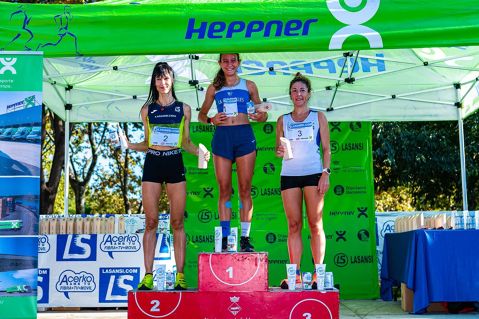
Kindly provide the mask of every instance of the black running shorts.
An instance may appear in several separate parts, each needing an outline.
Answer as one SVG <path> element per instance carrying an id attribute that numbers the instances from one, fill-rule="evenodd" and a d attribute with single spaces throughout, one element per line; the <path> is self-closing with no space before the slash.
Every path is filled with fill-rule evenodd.
<path id="1" fill-rule="evenodd" d="M 318 186 L 319 181 L 322 174 L 318 173 L 316 174 L 301 176 L 281 176 L 280 183 L 280 187 L 281 191 L 292 188 L 301 188 L 301 189 L 307 186 Z"/>
<path id="2" fill-rule="evenodd" d="M 181 149 L 176 149 L 165 151 L 161 151 L 152 149 L 148 149 L 145 160 L 143 173 L 142 182 L 167 183 L 177 183 L 185 181 L 185 169 L 181 152 Z"/>

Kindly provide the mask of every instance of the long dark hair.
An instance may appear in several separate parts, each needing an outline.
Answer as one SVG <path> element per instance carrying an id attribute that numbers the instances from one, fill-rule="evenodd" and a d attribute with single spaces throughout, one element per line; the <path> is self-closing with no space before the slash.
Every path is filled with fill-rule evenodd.
<path id="1" fill-rule="evenodd" d="M 226 78 L 224 72 L 220 66 L 220 68 L 215 77 L 213 81 L 213 85 L 216 90 L 220 90 L 226 83 Z M 236 55 L 238 62 L 242 62 L 241 61 L 239 53 L 231 53 Z M 221 59 L 223 54 L 221 54 L 220 53 L 218 62 L 221 62 Z"/>
<path id="2" fill-rule="evenodd" d="M 297 72 L 292 80 L 291 80 L 289 88 L 289 94 L 291 97 L 291 89 L 294 83 L 299 82 L 305 84 L 308 90 L 308 94 L 309 93 L 312 91 L 311 82 L 307 77 L 303 75 L 299 72 Z"/>
<path id="3" fill-rule="evenodd" d="M 149 105 L 159 99 L 159 93 L 155 85 L 157 77 L 164 77 L 169 74 L 172 79 L 172 86 L 171 90 L 173 98 L 176 100 L 178 100 L 175 93 L 174 86 L 174 82 L 175 78 L 173 69 L 165 62 L 158 62 L 155 66 L 152 72 L 150 84 L 150 88 L 148 97 L 147 101 L 145 105 Z"/>

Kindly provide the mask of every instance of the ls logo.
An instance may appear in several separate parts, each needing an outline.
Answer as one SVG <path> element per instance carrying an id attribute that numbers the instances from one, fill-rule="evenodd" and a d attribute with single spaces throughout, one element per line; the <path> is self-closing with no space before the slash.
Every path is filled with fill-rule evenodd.
<path id="1" fill-rule="evenodd" d="M 58 235 L 57 246 L 57 261 L 96 261 L 97 251 L 97 235 Z"/>
<path id="2" fill-rule="evenodd" d="M 37 286 L 37 302 L 40 304 L 48 304 L 49 302 L 49 291 L 50 273 L 50 269 L 45 269 L 40 268 L 38 269 Z"/>
<path id="3" fill-rule="evenodd" d="M 347 25 L 333 34 L 329 46 L 330 50 L 341 49 L 346 39 L 354 35 L 361 35 L 367 39 L 371 48 L 383 48 L 383 43 L 380 34 L 371 28 L 361 25 L 367 22 L 377 13 L 380 4 L 380 0 L 328 0 L 327 3 L 328 8 L 332 15 L 339 21 Z M 343 4 L 348 8 L 343 8 L 342 4 Z"/>
<path id="4" fill-rule="evenodd" d="M 18 58 L 0 58 L 0 62 L 3 66 L 0 70 L 0 74 L 4 74 L 6 71 L 10 71 L 12 75 L 13 74 L 16 74 L 16 69 L 12 66 L 16 63 L 17 59 Z"/>
<path id="5" fill-rule="evenodd" d="M 99 303 L 123 303 L 128 301 L 128 291 L 134 290 L 135 287 L 139 284 L 140 278 L 140 268 L 100 268 L 99 298 Z"/>

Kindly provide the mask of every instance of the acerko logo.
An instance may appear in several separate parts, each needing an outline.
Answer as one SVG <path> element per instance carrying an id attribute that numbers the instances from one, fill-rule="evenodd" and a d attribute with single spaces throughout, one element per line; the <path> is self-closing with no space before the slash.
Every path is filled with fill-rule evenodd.
<path id="1" fill-rule="evenodd" d="M 329 48 L 330 50 L 341 49 L 345 41 L 351 36 L 358 35 L 365 37 L 368 41 L 371 48 L 382 48 L 383 44 L 381 36 L 378 32 L 366 26 L 362 25 L 372 19 L 379 9 L 380 0 L 328 0 L 327 3 L 328 8 L 332 15 L 339 21 L 347 25 L 334 33 L 330 41 Z"/>
<path id="2" fill-rule="evenodd" d="M 0 58 L 0 62 L 3 66 L 0 70 L 0 74 L 4 74 L 6 71 L 10 71 L 12 75 L 13 74 L 16 74 L 16 69 L 12 66 L 16 63 L 17 59 L 18 58 Z"/>

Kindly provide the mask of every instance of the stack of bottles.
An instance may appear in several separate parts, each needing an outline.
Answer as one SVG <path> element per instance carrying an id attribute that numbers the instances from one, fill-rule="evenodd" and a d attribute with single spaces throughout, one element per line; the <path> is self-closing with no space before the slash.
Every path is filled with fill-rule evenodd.
<path id="1" fill-rule="evenodd" d="M 40 235 L 51 234 L 118 234 L 143 233 L 145 228 L 145 214 L 107 214 L 105 215 L 73 215 L 69 216 L 55 215 L 40 215 L 39 228 Z M 170 229 L 169 218 L 169 214 L 163 213 L 159 217 L 158 233 L 169 233 Z"/>
<path id="2" fill-rule="evenodd" d="M 395 223 L 395 232 L 404 232 L 419 229 L 479 229 L 479 211 L 453 211 L 455 212 L 443 213 L 437 213 L 429 214 L 421 213 L 413 214 L 396 218 Z"/>

